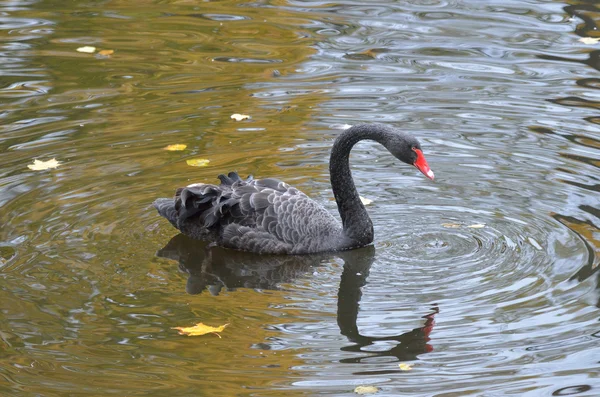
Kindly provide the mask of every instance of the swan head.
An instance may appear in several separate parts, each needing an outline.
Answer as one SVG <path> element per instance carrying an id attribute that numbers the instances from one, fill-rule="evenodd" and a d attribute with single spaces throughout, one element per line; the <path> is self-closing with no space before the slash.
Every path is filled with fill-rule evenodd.
<path id="1" fill-rule="evenodd" d="M 411 136 L 402 134 L 403 135 L 397 135 L 396 139 L 393 139 L 391 143 L 388 147 L 390 151 L 395 157 L 404 162 L 415 167 L 429 179 L 434 180 L 434 172 L 431 170 L 423 153 L 419 141 L 415 138 Z"/>

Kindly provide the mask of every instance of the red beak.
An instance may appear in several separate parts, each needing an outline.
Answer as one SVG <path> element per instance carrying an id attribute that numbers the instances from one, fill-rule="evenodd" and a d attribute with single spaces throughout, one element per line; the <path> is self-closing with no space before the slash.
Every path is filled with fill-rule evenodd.
<path id="1" fill-rule="evenodd" d="M 434 175 L 433 171 L 429 168 L 428 164 L 421 150 L 419 149 L 414 148 L 413 151 L 417 154 L 417 158 L 413 165 L 418 169 L 427 177 L 432 180 L 434 180 Z"/>

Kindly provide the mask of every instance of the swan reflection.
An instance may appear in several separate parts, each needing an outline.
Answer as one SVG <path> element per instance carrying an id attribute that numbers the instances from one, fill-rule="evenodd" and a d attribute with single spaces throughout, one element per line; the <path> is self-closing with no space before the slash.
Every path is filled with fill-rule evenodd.
<path id="1" fill-rule="evenodd" d="M 425 321 L 423 326 L 400 334 L 382 337 L 365 336 L 360 333 L 357 324 L 362 293 L 361 288 L 366 285 L 369 272 L 375 256 L 375 248 L 370 246 L 350 251 L 309 255 L 259 255 L 246 252 L 228 250 L 218 247 L 210 247 L 207 243 L 179 234 L 171 239 L 166 246 L 157 252 L 157 256 L 178 261 L 180 270 L 189 274 L 185 290 L 190 294 L 200 294 L 206 289 L 213 295 L 217 295 L 223 290 L 230 291 L 239 288 L 248 288 L 276 290 L 280 284 L 291 282 L 297 278 L 309 275 L 318 267 L 335 256 L 345 261 L 338 292 L 337 322 L 341 333 L 353 344 L 342 348 L 342 351 L 361 353 L 369 355 L 340 360 L 344 363 L 358 363 L 370 357 L 392 356 L 401 361 L 414 360 L 420 354 L 431 352 L 433 348 L 429 343 L 435 315 L 439 310 L 434 306 L 429 313 L 421 314 Z M 379 342 L 386 342 L 387 350 L 367 351 L 364 348 Z"/>

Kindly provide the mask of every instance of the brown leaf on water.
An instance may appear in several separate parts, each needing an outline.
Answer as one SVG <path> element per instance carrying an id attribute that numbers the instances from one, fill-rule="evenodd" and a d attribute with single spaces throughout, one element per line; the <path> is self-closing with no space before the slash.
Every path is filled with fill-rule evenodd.
<path id="1" fill-rule="evenodd" d="M 373 394 L 378 392 L 379 390 L 377 387 L 369 385 L 359 385 L 361 386 L 357 386 L 354 390 L 355 393 L 360 395 Z"/>
<path id="2" fill-rule="evenodd" d="M 109 49 L 105 49 L 98 52 L 98 54 L 103 56 L 107 56 L 107 57 L 113 54 L 114 54 L 114 50 Z"/>
<path id="3" fill-rule="evenodd" d="M 215 327 L 209 326 L 204 324 L 200 322 L 195 325 L 191 327 L 173 327 L 172 329 L 178 330 L 180 335 L 195 336 L 199 336 L 211 333 L 213 333 L 220 338 L 222 337 L 218 333 L 223 331 L 229 324 L 225 324 L 221 326 Z"/>
<path id="4" fill-rule="evenodd" d="M 361 54 L 367 57 L 373 58 L 373 59 L 377 57 L 379 55 L 377 54 L 388 52 L 386 49 L 380 48 L 374 48 L 370 49 L 367 49 L 367 50 L 360 53 Z"/>
<path id="5" fill-rule="evenodd" d="M 241 121 L 247 119 L 251 118 L 250 117 L 249 115 L 241 114 L 236 114 L 238 113 L 231 115 L 230 118 L 235 120 L 237 121 Z"/>
<path id="6" fill-rule="evenodd" d="M 407 363 L 399 363 L 399 366 L 400 370 L 404 371 L 408 371 L 412 370 L 412 365 Z"/>
<path id="7" fill-rule="evenodd" d="M 196 167 L 202 167 L 207 166 L 210 162 L 210 160 L 206 159 L 190 159 L 186 160 L 186 162 L 188 165 Z"/>
<path id="8" fill-rule="evenodd" d="M 173 144 L 165 147 L 164 150 L 171 151 L 182 151 L 186 149 L 187 147 L 187 145 L 183 144 Z"/>
<path id="9" fill-rule="evenodd" d="M 47 161 L 34 160 L 33 164 L 29 164 L 27 167 L 32 170 L 33 170 L 37 171 L 55 168 L 57 168 L 60 164 L 61 163 L 54 158 L 51 159 Z"/>

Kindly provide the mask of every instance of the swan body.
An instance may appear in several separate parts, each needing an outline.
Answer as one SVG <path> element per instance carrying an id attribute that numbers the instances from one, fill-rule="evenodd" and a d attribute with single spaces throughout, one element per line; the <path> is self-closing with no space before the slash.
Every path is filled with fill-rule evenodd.
<path id="1" fill-rule="evenodd" d="M 434 177 L 422 153 L 419 142 L 413 137 L 391 127 L 381 124 L 364 124 L 352 127 L 342 132 L 334 142 L 330 160 L 330 170 L 332 187 L 342 221 L 341 225 L 329 211 L 297 189 L 279 180 L 271 178 L 263 179 L 241 178 L 234 172 L 224 175 L 219 175 L 220 185 L 198 183 L 177 189 L 174 199 L 160 198 L 153 203 L 159 213 L 184 234 L 195 239 L 210 241 L 223 247 L 263 254 L 303 254 L 353 249 L 370 244 L 373 240 L 373 226 L 353 182 L 349 165 L 350 150 L 359 140 L 370 139 L 379 142 L 401 161 L 415 166 L 430 179 Z"/>

